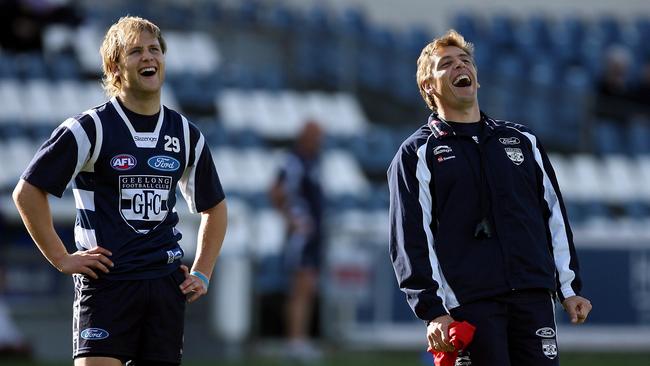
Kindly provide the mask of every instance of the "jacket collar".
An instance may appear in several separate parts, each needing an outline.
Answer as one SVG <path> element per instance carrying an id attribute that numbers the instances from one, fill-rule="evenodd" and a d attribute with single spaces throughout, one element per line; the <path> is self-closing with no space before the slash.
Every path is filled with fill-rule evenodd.
<path id="1" fill-rule="evenodd" d="M 443 119 L 435 112 L 429 116 L 428 120 L 428 124 L 432 130 L 434 137 L 438 139 L 445 138 L 449 136 L 455 136 L 456 134 L 453 129 L 448 122 Z M 480 121 L 486 124 L 487 128 L 485 133 L 491 135 L 497 126 L 496 122 L 491 118 L 485 114 L 486 113 L 481 112 L 481 117 Z"/>

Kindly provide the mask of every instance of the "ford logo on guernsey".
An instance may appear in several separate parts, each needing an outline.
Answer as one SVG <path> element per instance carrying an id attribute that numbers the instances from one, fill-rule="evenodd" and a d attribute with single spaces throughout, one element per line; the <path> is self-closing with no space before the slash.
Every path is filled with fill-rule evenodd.
<path id="1" fill-rule="evenodd" d="M 114 156 L 111 160 L 111 167 L 116 170 L 123 171 L 131 169 L 135 167 L 137 163 L 137 161 L 135 157 L 131 155 L 127 154 L 122 154 Z"/>
<path id="2" fill-rule="evenodd" d="M 166 171 L 173 171 L 177 170 L 180 166 L 180 162 L 172 157 L 164 156 L 153 156 L 148 161 L 148 165 L 153 168 L 157 170 Z"/>
<path id="3" fill-rule="evenodd" d="M 87 328 L 81 332 L 81 338 L 88 340 L 99 340 L 104 339 L 109 337 L 109 333 L 105 330 L 100 328 Z"/>

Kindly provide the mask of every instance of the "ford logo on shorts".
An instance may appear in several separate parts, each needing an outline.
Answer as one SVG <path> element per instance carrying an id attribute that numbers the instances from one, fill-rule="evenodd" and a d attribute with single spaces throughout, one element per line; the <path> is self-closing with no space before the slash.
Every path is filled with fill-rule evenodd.
<path id="1" fill-rule="evenodd" d="M 99 340 L 104 339 L 109 337 L 109 333 L 105 330 L 100 328 L 87 328 L 81 332 L 81 338 L 88 340 Z"/>
<path id="2" fill-rule="evenodd" d="M 153 168 L 157 170 L 166 171 L 173 171 L 177 170 L 180 166 L 180 162 L 172 157 L 164 156 L 153 156 L 148 161 L 148 165 Z"/>
<path id="3" fill-rule="evenodd" d="M 541 328 L 536 331 L 536 335 L 540 337 L 547 338 L 551 338 L 555 337 L 555 330 L 549 327 L 544 327 L 542 328 Z"/>

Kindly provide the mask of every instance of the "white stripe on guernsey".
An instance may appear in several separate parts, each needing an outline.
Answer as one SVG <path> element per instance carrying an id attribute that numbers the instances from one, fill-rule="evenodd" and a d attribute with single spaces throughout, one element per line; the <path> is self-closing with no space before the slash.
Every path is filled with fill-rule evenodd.
<path id="1" fill-rule="evenodd" d="M 423 229 L 426 235 L 429 254 L 429 259 L 432 271 L 432 278 L 438 285 L 437 296 L 442 299 L 442 304 L 447 312 L 451 309 L 460 306 L 453 291 L 449 286 L 442 272 L 437 256 L 435 252 L 433 236 L 430 226 L 432 219 L 431 213 L 433 209 L 432 200 L 430 189 L 431 173 L 427 165 L 426 156 L 428 141 L 418 149 L 417 152 L 418 159 L 416 171 L 416 175 L 419 187 L 419 202 L 421 207 L 423 218 Z"/>
<path id="2" fill-rule="evenodd" d="M 161 104 L 159 116 L 155 130 L 152 132 L 136 132 L 130 121 L 127 117 L 116 98 L 117 97 L 112 97 L 110 101 L 128 128 L 132 136 L 137 147 L 142 148 L 155 148 L 157 144 L 159 138 L 159 134 L 161 129 L 164 118 L 164 109 Z M 140 137 L 142 139 L 136 139 L 136 137 Z"/>
<path id="3" fill-rule="evenodd" d="M 73 118 L 69 118 L 60 125 L 65 127 L 72 132 L 76 142 L 77 146 L 77 159 L 74 172 L 71 179 L 74 179 L 81 169 L 85 164 L 89 156 L 91 144 L 86 133 L 81 125 L 77 120 Z"/>
<path id="4" fill-rule="evenodd" d="M 189 211 L 192 213 L 197 213 L 196 203 L 195 196 L 196 191 L 195 182 L 196 167 L 200 156 L 204 147 L 205 143 L 204 137 L 201 133 L 199 139 L 195 148 L 195 158 L 192 166 L 188 167 L 184 173 L 183 176 L 179 182 L 179 186 L 180 190 L 188 205 Z"/>
<path id="5" fill-rule="evenodd" d="M 75 187 L 72 189 L 75 200 L 76 208 L 84 210 L 95 211 L 94 196 L 94 192 L 85 190 L 79 189 Z"/>
<path id="6" fill-rule="evenodd" d="M 181 115 L 183 127 L 183 131 L 185 150 L 185 167 L 186 169 L 189 163 L 190 149 L 190 136 L 189 125 L 188 121 L 185 117 Z"/>
<path id="7" fill-rule="evenodd" d="M 91 116 L 93 120 L 95 127 L 95 143 L 92 155 L 88 161 L 84 166 L 82 170 L 88 172 L 94 172 L 94 165 L 97 160 L 99 153 L 100 153 L 103 141 L 103 131 L 101 121 L 98 115 L 95 110 L 89 110 L 84 113 Z"/>
<path id="8" fill-rule="evenodd" d="M 76 225 L 74 229 L 74 234 L 75 240 L 79 242 L 83 248 L 87 249 L 87 250 L 95 248 L 98 246 L 96 238 L 95 229 L 85 229 L 78 225 Z"/>
<path id="9" fill-rule="evenodd" d="M 562 294 L 565 298 L 576 295 L 571 285 L 576 276 L 574 271 L 570 269 L 570 261 L 571 257 L 564 217 L 562 213 L 558 196 L 549 178 L 544 166 L 540 151 L 537 145 L 535 136 L 529 133 L 521 131 L 511 126 L 505 126 L 517 131 L 527 137 L 531 142 L 535 159 L 543 174 L 544 198 L 548 206 L 551 213 L 548 224 L 551 231 L 551 235 L 554 260 L 556 268 L 559 274 L 560 290 Z"/>

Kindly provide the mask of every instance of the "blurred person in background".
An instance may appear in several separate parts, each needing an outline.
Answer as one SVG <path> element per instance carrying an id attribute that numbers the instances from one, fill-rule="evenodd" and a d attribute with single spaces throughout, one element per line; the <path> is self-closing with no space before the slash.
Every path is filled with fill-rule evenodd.
<path id="1" fill-rule="evenodd" d="M 628 48 L 622 45 L 615 45 L 610 47 L 605 51 L 604 60 L 604 66 L 600 78 L 597 83 L 595 111 L 596 117 L 615 121 L 619 123 L 626 123 L 630 116 L 635 110 L 636 105 L 632 91 L 629 86 L 628 80 L 630 76 L 632 56 Z"/>
<path id="2" fill-rule="evenodd" d="M 82 19 L 72 1 L 60 0 L 2 0 L 0 4 L 0 46 L 4 49 L 21 52 L 42 50 L 43 44 L 43 32 L 49 24 L 64 24 L 76 26 L 80 23 Z"/>
<path id="3" fill-rule="evenodd" d="M 201 132 L 183 116 L 161 104 L 161 89 L 164 81 L 166 44 L 158 27 L 149 21 L 138 17 L 123 17 L 109 28 L 100 49 L 103 61 L 104 88 L 110 97 L 109 101 L 64 121 L 41 147 L 23 174 L 12 195 L 22 219 L 34 241 L 47 260 L 61 272 L 72 275 L 75 287 L 73 310 L 73 356 L 75 365 L 106 366 L 129 365 L 179 365 L 182 354 L 185 304 L 196 300 L 207 293 L 209 282 L 226 231 L 226 208 L 223 191 L 208 147 Z M 76 252 L 69 254 L 53 226 L 47 195 L 61 196 L 70 181 L 77 209 L 75 229 Z M 178 243 L 182 235 L 176 228 L 179 218 L 174 208 L 178 185 L 192 213 L 201 212 L 196 255 L 191 271 L 181 263 L 184 253 Z"/>
<path id="4" fill-rule="evenodd" d="M 323 131 L 315 121 L 307 121 L 296 140 L 294 148 L 288 155 L 271 189 L 270 194 L 273 204 L 282 214 L 286 221 L 288 230 L 284 254 L 284 262 L 289 273 L 289 292 L 285 311 L 288 342 L 287 347 L 288 356 L 303 361 L 318 360 L 322 355 L 309 339 L 312 319 L 314 313 L 322 251 L 322 236 L 323 196 L 320 180 L 320 155 Z"/>
<path id="5" fill-rule="evenodd" d="M 451 30 L 424 47 L 417 62 L 417 81 L 422 97 L 433 112 L 425 125 L 404 141 L 387 171 L 390 193 L 390 254 L 398 282 L 415 314 L 426 323 L 426 336 L 429 347 L 440 352 L 454 351 L 447 330 L 453 321 L 466 321 L 477 327 L 473 342 L 458 357 L 475 365 L 558 365 L 554 301 L 559 298 L 574 324 L 583 323 L 591 309 L 590 301 L 580 296 L 581 285 L 576 254 L 566 213 L 553 169 L 544 150 L 535 135 L 523 125 L 493 119 L 480 111 L 477 96 L 479 86 L 472 45 L 456 32 Z"/>

